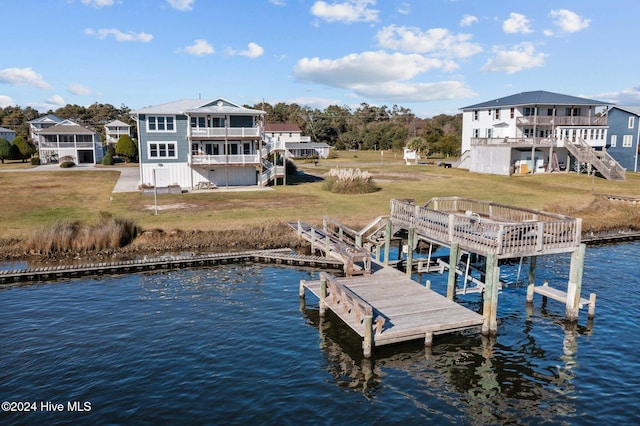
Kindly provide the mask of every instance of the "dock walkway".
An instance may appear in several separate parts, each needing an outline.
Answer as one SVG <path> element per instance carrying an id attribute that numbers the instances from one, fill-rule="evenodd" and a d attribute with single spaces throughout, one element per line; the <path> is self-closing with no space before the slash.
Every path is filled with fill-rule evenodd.
<path id="1" fill-rule="evenodd" d="M 337 278 L 323 272 L 319 281 L 301 281 L 300 296 L 304 298 L 305 288 L 319 298 L 321 314 L 326 307 L 333 312 L 363 339 L 363 348 L 365 357 L 370 357 L 372 347 L 420 339 L 424 339 L 425 344 L 430 346 L 434 335 L 449 333 L 470 329 L 479 329 L 483 322 L 483 316 L 468 309 L 412 280 L 404 273 L 392 267 L 386 267 L 375 263 L 371 274 L 367 276 Z"/>

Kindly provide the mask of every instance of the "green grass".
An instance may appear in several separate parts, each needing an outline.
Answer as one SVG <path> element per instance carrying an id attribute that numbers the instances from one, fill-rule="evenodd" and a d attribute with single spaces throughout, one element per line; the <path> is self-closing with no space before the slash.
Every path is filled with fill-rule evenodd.
<path id="1" fill-rule="evenodd" d="M 497 202 L 522 207 L 548 210 L 576 215 L 590 222 L 601 220 L 595 204 L 598 199 L 593 193 L 604 193 L 640 197 L 640 174 L 628 173 L 626 182 L 613 182 L 574 173 L 526 175 L 511 177 L 477 174 L 455 168 L 447 169 L 431 165 L 405 165 L 399 153 L 392 162 L 393 152 L 385 152 L 385 162 L 381 165 L 379 152 L 341 152 L 336 160 L 322 160 L 319 165 L 297 163 L 299 170 L 320 177 L 333 167 L 358 167 L 373 174 L 374 183 L 380 187 L 379 191 L 366 194 L 337 194 L 322 190 L 322 181 L 304 182 L 291 178 L 286 186 L 276 186 L 269 190 L 242 192 L 211 191 L 194 193 L 158 195 L 159 215 L 154 215 L 154 196 L 138 193 L 111 193 L 120 172 L 91 170 L 21 171 L 0 172 L 0 187 L 3 191 L 0 197 L 0 239 L 24 239 L 35 230 L 64 221 L 98 222 L 104 214 L 132 221 L 143 230 L 158 229 L 169 231 L 174 229 L 211 231 L 244 229 L 271 221 L 295 221 L 299 219 L 320 224 L 324 214 L 354 228 L 365 225 L 378 216 L 389 214 L 390 199 L 414 199 L 417 204 L 423 204 L 433 197 L 457 196 Z M 636 220 L 631 211 L 630 221 Z"/>

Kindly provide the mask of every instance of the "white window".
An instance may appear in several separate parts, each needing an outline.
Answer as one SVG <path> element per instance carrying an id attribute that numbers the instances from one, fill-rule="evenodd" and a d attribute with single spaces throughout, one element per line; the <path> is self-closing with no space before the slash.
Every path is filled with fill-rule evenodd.
<path id="1" fill-rule="evenodd" d="M 475 110 L 474 112 L 473 110 L 473 120 L 475 121 L 479 120 L 479 111 Z"/>
<path id="2" fill-rule="evenodd" d="M 616 147 L 617 145 L 617 135 L 611 135 L 610 144 L 611 147 Z"/>
<path id="3" fill-rule="evenodd" d="M 625 147 L 632 147 L 633 136 L 631 135 L 624 135 L 623 138 L 622 146 Z"/>
<path id="4" fill-rule="evenodd" d="M 487 138 L 491 138 L 493 134 L 493 129 L 491 128 L 487 128 L 486 130 L 486 134 Z"/>
<path id="5" fill-rule="evenodd" d="M 635 118 L 634 116 L 630 116 L 628 120 L 628 127 L 629 129 L 633 129 L 634 128 L 634 124 Z"/>
<path id="6" fill-rule="evenodd" d="M 473 128 L 473 137 L 475 138 L 479 138 L 479 129 L 475 128 L 474 130 Z"/>
<path id="7" fill-rule="evenodd" d="M 175 132 L 174 116 L 148 116 L 147 125 L 147 132 Z"/>
<path id="8" fill-rule="evenodd" d="M 500 118 L 500 110 L 498 109 L 495 110 L 494 118 L 495 120 L 499 120 Z"/>
<path id="9" fill-rule="evenodd" d="M 177 142 L 148 142 L 148 159 L 168 159 L 177 158 Z"/>

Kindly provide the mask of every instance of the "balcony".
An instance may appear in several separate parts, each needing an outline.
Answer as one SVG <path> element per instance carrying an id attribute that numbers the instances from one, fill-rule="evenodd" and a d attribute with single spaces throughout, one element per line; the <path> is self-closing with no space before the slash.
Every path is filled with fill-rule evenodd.
<path id="1" fill-rule="evenodd" d="M 196 166 L 199 165 L 260 165 L 260 159 L 258 154 L 243 154 L 239 155 L 192 155 L 192 165 Z"/>
<path id="2" fill-rule="evenodd" d="M 260 134 L 260 128 L 256 127 L 220 127 L 198 128 L 193 127 L 190 129 L 191 133 L 191 137 L 204 138 L 224 138 L 226 137 L 231 138 L 258 137 Z"/>
<path id="3" fill-rule="evenodd" d="M 544 147 L 561 146 L 555 139 L 551 138 L 529 137 L 508 138 L 504 137 L 502 138 L 471 138 L 471 146 L 488 145 L 510 146 L 514 148 L 519 147 Z"/>
<path id="4" fill-rule="evenodd" d="M 586 116 L 525 116 L 523 117 L 518 117 L 516 121 L 517 126 L 557 126 L 607 126 L 607 116 L 594 116 L 590 117 Z"/>

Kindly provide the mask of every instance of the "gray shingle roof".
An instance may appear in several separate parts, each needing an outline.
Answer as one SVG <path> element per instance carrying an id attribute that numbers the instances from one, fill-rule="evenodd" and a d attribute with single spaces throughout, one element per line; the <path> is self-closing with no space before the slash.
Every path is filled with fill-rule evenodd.
<path id="1" fill-rule="evenodd" d="M 606 106 L 611 104 L 606 102 L 567 95 L 544 91 L 531 91 L 527 92 L 523 92 L 501 98 L 494 99 L 489 101 L 468 106 L 461 108 L 462 110 L 517 106 L 526 105 L 579 105 Z"/>
<path id="2" fill-rule="evenodd" d="M 640 116 L 640 106 L 621 106 L 617 105 L 613 107 L 632 114 Z"/>

